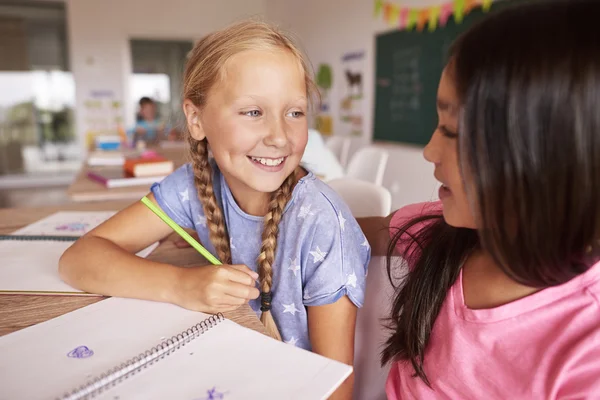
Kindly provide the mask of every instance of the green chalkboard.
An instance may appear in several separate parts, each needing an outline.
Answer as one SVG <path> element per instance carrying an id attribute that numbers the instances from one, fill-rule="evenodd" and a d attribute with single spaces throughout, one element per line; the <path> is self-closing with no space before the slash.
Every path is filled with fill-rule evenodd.
<path id="1" fill-rule="evenodd" d="M 409 31 L 403 30 L 377 35 L 376 42 L 375 112 L 374 123 L 374 140 L 408 143 L 421 146 L 426 145 L 437 125 L 436 100 L 437 88 L 441 74 L 447 60 L 447 53 L 451 44 L 464 30 L 486 15 L 479 7 L 469 13 L 459 25 L 451 16 L 446 25 L 431 32 L 426 28 L 421 32 L 415 30 Z M 516 2 L 506 0 L 494 3 L 488 13 L 490 13 Z"/>

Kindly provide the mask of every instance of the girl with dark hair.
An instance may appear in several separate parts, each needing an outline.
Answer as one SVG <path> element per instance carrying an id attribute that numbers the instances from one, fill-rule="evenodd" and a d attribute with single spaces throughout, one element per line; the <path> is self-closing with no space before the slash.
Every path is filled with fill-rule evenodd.
<path id="1" fill-rule="evenodd" d="M 373 254 L 387 254 L 389 276 L 398 277 L 391 256 L 400 255 L 409 267 L 397 290 L 389 323 L 392 332 L 382 351 L 382 363 L 393 362 L 386 387 L 389 398 L 500 399 L 600 399 L 600 28 L 596 20 L 600 13 L 600 1 L 568 0 L 521 5 L 489 16 L 460 37 L 452 48 L 448 64 L 441 77 L 437 96 L 438 126 L 424 151 L 425 158 L 435 166 L 435 177 L 442 185 L 438 193 L 441 201 L 407 206 L 385 218 L 366 218 L 358 220 L 372 245 Z"/>

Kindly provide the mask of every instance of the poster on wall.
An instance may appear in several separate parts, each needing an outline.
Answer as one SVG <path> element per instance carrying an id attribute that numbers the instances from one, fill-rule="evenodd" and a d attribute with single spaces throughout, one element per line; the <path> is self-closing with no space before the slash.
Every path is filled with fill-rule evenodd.
<path id="1" fill-rule="evenodd" d="M 319 65 L 315 79 L 315 81 L 319 89 L 321 97 L 320 107 L 316 116 L 315 125 L 315 129 L 325 136 L 330 136 L 333 132 L 333 121 L 331 115 L 331 93 L 330 93 L 333 83 L 333 78 L 332 67 L 328 64 L 323 63 Z"/>
<path id="2" fill-rule="evenodd" d="M 116 99 L 115 93 L 111 90 L 101 89 L 93 89 L 88 92 L 88 96 L 83 103 L 83 110 L 84 116 L 83 120 L 85 125 L 84 130 L 86 139 L 86 147 L 91 150 L 94 146 L 94 140 L 96 136 L 103 135 L 120 135 L 124 139 L 125 133 L 122 126 L 123 120 L 123 114 L 122 103 Z"/>
<path id="3" fill-rule="evenodd" d="M 365 113 L 365 105 L 363 91 L 363 87 L 365 67 L 365 55 L 364 51 L 354 51 L 343 54 L 341 60 L 341 65 L 344 77 L 343 82 L 343 86 L 340 90 L 340 128 L 339 126 L 340 135 L 349 136 L 362 136 L 363 132 L 363 121 Z"/>

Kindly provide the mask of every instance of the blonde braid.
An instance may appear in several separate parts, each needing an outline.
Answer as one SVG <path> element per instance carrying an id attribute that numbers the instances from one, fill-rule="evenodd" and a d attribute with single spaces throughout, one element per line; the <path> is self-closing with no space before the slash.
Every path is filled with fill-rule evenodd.
<path id="1" fill-rule="evenodd" d="M 259 278 L 261 290 L 261 321 L 265 326 L 269 334 L 277 339 L 282 340 L 270 310 L 272 297 L 271 293 L 272 287 L 272 277 L 274 261 L 277 247 L 277 242 L 279 230 L 279 223 L 286 205 L 291 197 L 292 190 L 296 182 L 295 174 L 293 171 L 276 191 L 272 193 L 267 213 L 264 218 L 264 229 L 262 235 L 262 240 L 261 251 L 257 260 L 259 268 Z"/>
<path id="2" fill-rule="evenodd" d="M 200 199 L 202 204 L 207 223 L 210 239 L 216 250 L 218 257 L 223 264 L 231 264 L 231 255 L 229 238 L 222 211 L 217 202 L 214 192 L 212 178 L 212 169 L 209 162 L 208 155 L 208 144 L 206 139 L 198 141 L 188 134 L 188 140 L 190 144 L 190 155 L 192 159 L 192 164 L 194 172 L 194 182 Z"/>

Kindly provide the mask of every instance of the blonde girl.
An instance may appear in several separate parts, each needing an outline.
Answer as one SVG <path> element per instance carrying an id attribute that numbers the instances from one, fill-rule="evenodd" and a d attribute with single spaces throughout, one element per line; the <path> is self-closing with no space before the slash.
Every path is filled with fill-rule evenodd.
<path id="1" fill-rule="evenodd" d="M 314 86 L 304 57 L 288 36 L 268 24 L 254 21 L 245 21 L 209 35 L 196 44 L 186 66 L 183 94 L 191 161 L 152 187 L 149 197 L 179 225 L 196 230 L 201 242 L 225 264 L 221 267 L 207 266 L 183 268 L 138 258 L 134 254 L 150 244 L 171 234 L 171 229 L 141 203 L 133 204 L 76 242 L 61 258 L 60 273 L 66 282 L 88 292 L 169 302 L 189 309 L 212 313 L 231 310 L 248 301 L 271 332 L 286 342 L 349 364 L 353 362 L 355 312 L 363 303 L 366 268 L 370 257 L 370 249 L 362 232 L 346 206 L 328 186 L 299 166 L 308 137 L 307 113 Z M 350 378 L 335 394 L 341 398 L 350 397 L 352 382 Z"/>

